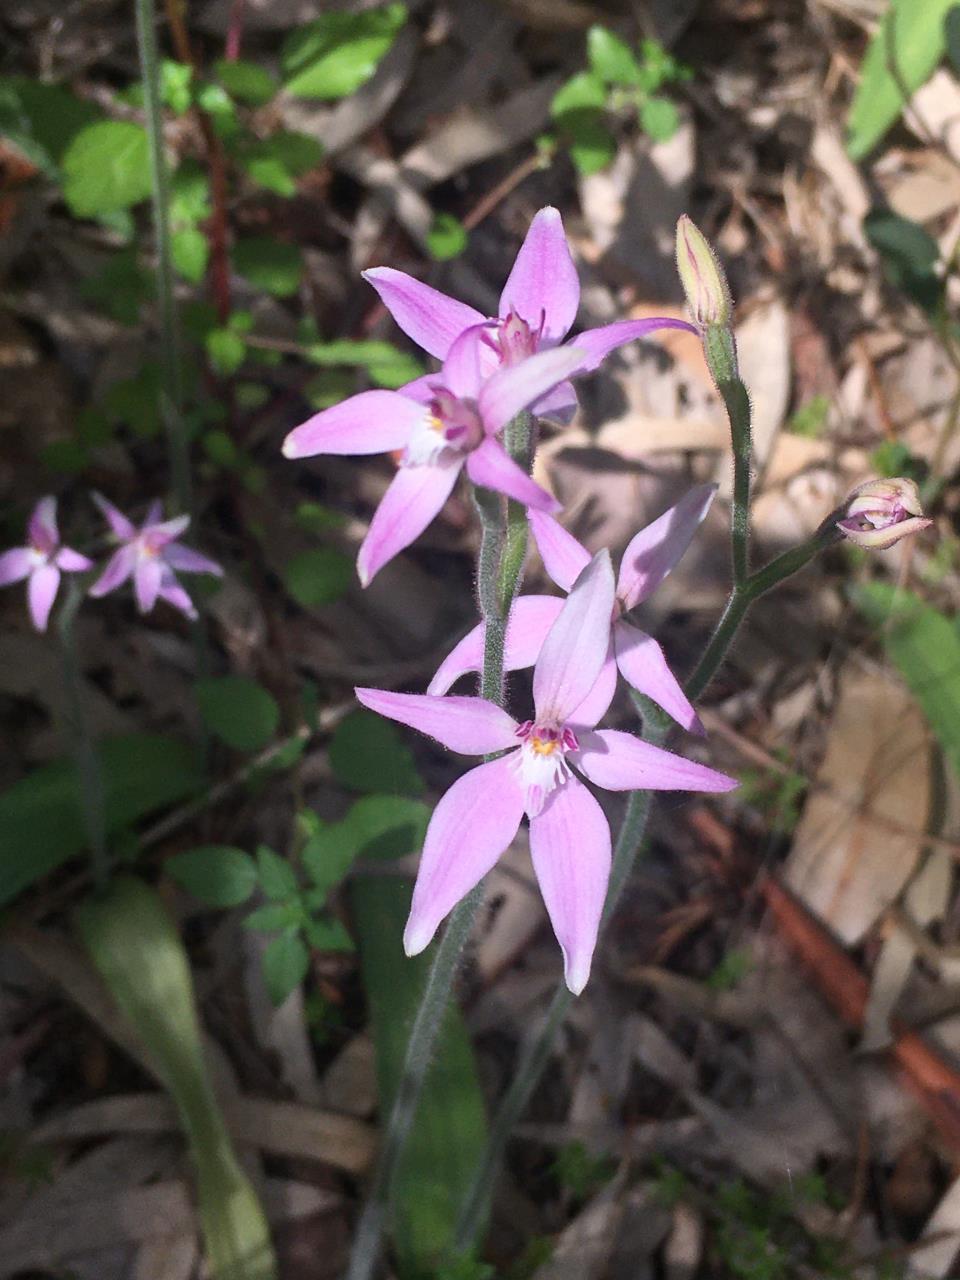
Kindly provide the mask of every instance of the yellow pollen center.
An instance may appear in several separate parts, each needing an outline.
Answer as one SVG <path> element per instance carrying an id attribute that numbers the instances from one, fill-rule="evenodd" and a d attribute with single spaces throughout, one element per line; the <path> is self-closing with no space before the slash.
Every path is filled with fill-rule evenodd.
<path id="1" fill-rule="evenodd" d="M 531 737 L 531 747 L 534 753 L 538 755 L 547 756 L 553 754 L 558 745 L 556 741 L 545 741 L 537 736 Z"/>
<path id="2" fill-rule="evenodd" d="M 428 427 L 435 432 L 440 433 L 444 432 L 444 423 L 437 415 L 431 415 L 428 420 Z"/>

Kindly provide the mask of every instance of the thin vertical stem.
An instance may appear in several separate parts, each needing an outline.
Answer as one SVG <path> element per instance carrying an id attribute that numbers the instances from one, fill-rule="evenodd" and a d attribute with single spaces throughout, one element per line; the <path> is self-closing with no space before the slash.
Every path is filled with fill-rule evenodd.
<path id="1" fill-rule="evenodd" d="M 153 0 L 135 0 L 137 38 L 143 89 L 152 181 L 151 197 L 157 265 L 156 271 L 161 373 L 160 409 L 167 440 L 173 493 L 180 511 L 190 514 L 192 508 L 188 442 L 184 424 L 181 350 L 174 294 L 174 282 L 169 213 L 169 186 L 164 149 L 159 76 L 159 61 L 156 37 L 156 14 Z"/>

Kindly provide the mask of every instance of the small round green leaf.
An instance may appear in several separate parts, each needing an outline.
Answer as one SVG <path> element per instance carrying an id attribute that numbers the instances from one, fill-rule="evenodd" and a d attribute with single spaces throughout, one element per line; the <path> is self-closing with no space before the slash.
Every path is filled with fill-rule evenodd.
<path id="1" fill-rule="evenodd" d="M 215 74 L 226 90 L 236 99 L 253 106 L 260 106 L 271 100 L 277 92 L 277 86 L 272 76 L 263 68 L 257 64 L 249 61 L 220 59 L 215 65 Z"/>
<path id="2" fill-rule="evenodd" d="M 266 846 L 261 844 L 257 850 L 256 861 L 259 883 L 265 895 L 273 901 L 283 901 L 298 896 L 298 884 L 292 865 Z"/>
<path id="3" fill-rule="evenodd" d="M 256 864 L 251 856 L 238 848 L 222 845 L 208 845 L 175 855 L 166 860 L 164 867 L 168 874 L 182 887 L 205 904 L 215 907 L 227 908 L 239 905 L 248 900 L 258 881 Z"/>
<path id="4" fill-rule="evenodd" d="M 85 127 L 76 134 L 63 156 L 64 196 L 73 214 L 79 217 L 95 217 L 125 209 L 146 198 L 152 191 L 148 141 L 145 129 L 131 122 L 103 121 Z"/>
<path id="5" fill-rule="evenodd" d="M 263 971 L 268 993 L 274 1005 L 281 1005 L 306 976 L 309 968 L 309 953 L 299 934 L 294 933 L 276 938 L 267 947 L 263 957 Z"/>
<path id="6" fill-rule="evenodd" d="M 297 291 L 303 272 L 303 256 L 298 246 L 263 238 L 252 237 L 238 240 L 234 249 L 234 264 L 237 271 L 256 287 L 278 297 L 290 296 Z"/>
<path id="7" fill-rule="evenodd" d="M 198 701 L 201 714 L 209 730 L 226 745 L 240 751 L 256 751 L 267 745 L 276 732 L 280 717 L 279 707 L 272 695 L 253 680 L 239 676 L 226 676 L 201 680 L 196 687 Z"/>
<path id="8" fill-rule="evenodd" d="M 645 133 L 655 142 L 667 142 L 676 134 L 680 122 L 679 113 L 675 104 L 669 99 L 661 97 L 651 97 L 642 103 L 639 112 L 640 123 Z"/>
<path id="9" fill-rule="evenodd" d="M 622 86 L 633 86 L 640 82 L 641 69 L 634 54 L 626 42 L 603 26 L 595 25 L 588 32 L 587 45 L 588 59 L 593 72 L 607 84 Z"/>
<path id="10" fill-rule="evenodd" d="M 450 260 L 460 255 L 467 248 L 468 236 L 466 228 L 455 216 L 445 213 L 438 213 L 435 218 L 426 238 L 427 249 L 433 257 L 440 261 Z"/>

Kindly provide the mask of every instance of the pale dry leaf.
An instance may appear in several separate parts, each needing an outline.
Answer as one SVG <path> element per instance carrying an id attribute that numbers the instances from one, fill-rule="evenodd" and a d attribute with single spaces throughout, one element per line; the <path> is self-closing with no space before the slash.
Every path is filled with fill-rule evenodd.
<path id="1" fill-rule="evenodd" d="M 626 1169 L 621 1169 L 611 1182 L 589 1202 L 557 1238 L 550 1260 L 534 1272 L 533 1280 L 595 1280 L 604 1273 L 612 1251 L 624 1209 L 623 1191 L 626 1178 Z"/>
<path id="2" fill-rule="evenodd" d="M 786 866 L 786 882 L 805 904 L 848 945 L 859 941 L 901 892 L 916 864 L 923 841 L 912 833 L 924 831 L 930 797 L 930 765 L 927 726 L 911 695 L 899 683 L 879 672 L 860 672 L 848 667 L 842 678 L 840 696 L 829 731 L 826 754 L 805 807 Z"/>
<path id="3" fill-rule="evenodd" d="M 773 296 L 754 306 L 736 331 L 741 379 L 750 392 L 752 411 L 753 454 L 756 465 L 762 470 L 766 465 L 777 434 L 785 418 L 789 404 L 791 384 L 789 316 L 785 305 L 779 297 Z"/>
<path id="4" fill-rule="evenodd" d="M 704 1241 L 704 1226 L 703 1219 L 694 1207 L 681 1201 L 673 1208 L 673 1219 L 670 1232 L 664 1245 L 664 1264 L 666 1280 L 692 1280 L 702 1260 Z"/>
<path id="5" fill-rule="evenodd" d="M 941 68 L 915 93 L 903 112 L 904 123 L 921 139 L 943 147 L 955 163 L 960 162 L 960 85 L 948 70 Z"/>
<path id="6" fill-rule="evenodd" d="M 326 1069 L 321 1082 L 321 1099 L 324 1105 L 334 1111 L 362 1119 L 369 1118 L 377 1107 L 377 1095 L 375 1051 L 371 1037 L 364 1032 L 351 1038 Z"/>

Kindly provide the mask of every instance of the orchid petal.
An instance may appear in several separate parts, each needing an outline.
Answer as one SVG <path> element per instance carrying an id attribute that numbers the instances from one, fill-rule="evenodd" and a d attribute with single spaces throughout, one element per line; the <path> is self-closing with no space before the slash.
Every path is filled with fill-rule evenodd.
<path id="1" fill-rule="evenodd" d="M 577 410 L 578 404 L 575 388 L 570 381 L 563 381 L 533 404 L 530 409 L 538 417 L 545 418 L 564 426 L 569 424 Z"/>
<path id="2" fill-rule="evenodd" d="M 610 624 L 614 595 L 613 574 L 608 550 L 604 549 L 597 553 L 578 578 L 545 640 L 534 670 L 533 691 L 537 722 L 562 725 L 589 694 L 599 676 L 608 652 Z"/>
<path id="3" fill-rule="evenodd" d="M 31 547 L 16 547 L 0 554 L 0 587 L 13 584 L 22 580 L 28 576 L 35 567 L 34 553 Z"/>
<path id="4" fill-rule="evenodd" d="M 638 790 L 672 791 L 676 790 L 720 793 L 730 791 L 739 785 L 736 780 L 698 763 L 645 742 L 629 733 L 613 730 L 588 730 L 578 734 L 579 751 L 567 754 L 570 762 L 591 781 L 606 789 L 615 791 Z"/>
<path id="5" fill-rule="evenodd" d="M 94 502 L 100 510 L 115 537 L 124 541 L 132 539 L 137 536 L 137 530 L 134 524 L 110 502 L 99 493 L 93 492 L 91 496 Z"/>
<path id="6" fill-rule="evenodd" d="M 530 848 L 535 872 L 554 931 L 563 953 L 565 981 L 573 995 L 579 995 L 588 980 L 611 869 L 611 840 L 608 822 L 598 802 L 578 779 L 571 777 L 553 791 L 541 813 L 530 821 Z"/>
<path id="7" fill-rule="evenodd" d="M 456 338 L 443 364 L 439 380 L 453 395 L 463 400 L 476 400 L 482 384 L 490 372 L 489 359 L 483 355 L 491 350 L 483 340 L 489 333 L 489 325 L 483 324 L 473 326 L 465 330 Z"/>
<path id="8" fill-rule="evenodd" d="M 427 946 L 444 916 L 488 873 L 515 836 L 523 813 L 523 795 L 509 756 L 479 765 L 461 777 L 442 797 L 434 810 L 428 828 L 403 943 L 406 955 L 416 955 Z"/>
<path id="9" fill-rule="evenodd" d="M 135 545 L 127 544 L 119 548 L 114 552 L 100 576 L 89 588 L 89 595 L 98 598 L 110 593 L 124 583 L 130 576 L 134 569 L 137 559 L 137 551 Z"/>
<path id="10" fill-rule="evenodd" d="M 164 575 L 163 566 L 159 559 L 152 557 L 138 560 L 133 572 L 135 595 L 140 613 L 145 614 L 153 609 L 160 591 Z"/>
<path id="11" fill-rule="evenodd" d="M 365 588 L 379 570 L 420 535 L 442 508 L 454 487 L 462 465 L 460 458 L 435 465 L 401 466 L 383 496 L 358 553 L 357 566 L 361 583 Z"/>
<path id="12" fill-rule="evenodd" d="M 420 404 L 428 406 L 435 397 L 435 389 L 440 382 L 440 375 L 436 373 L 429 373 L 418 377 L 396 388 L 397 393 Z"/>
<path id="13" fill-rule="evenodd" d="M 500 299 L 500 317 L 505 318 L 512 309 L 536 332 L 543 326 L 542 339 L 551 344 L 560 342 L 572 326 L 579 306 L 580 286 L 577 273 L 564 232 L 561 215 L 555 208 L 547 207 L 540 210 L 533 219 L 513 265 Z"/>
<path id="14" fill-rule="evenodd" d="M 610 706 L 616 691 L 617 681 L 617 666 L 611 637 L 608 646 L 607 654 L 596 681 L 590 691 L 583 700 L 569 715 L 568 722 L 575 728 L 592 728 L 603 718 Z"/>
<path id="15" fill-rule="evenodd" d="M 197 616 L 197 611 L 188 593 L 172 574 L 163 576 L 158 593 L 158 598 L 163 600 L 193 621 Z"/>
<path id="16" fill-rule="evenodd" d="M 69 547 L 63 546 L 55 554 L 54 561 L 58 568 L 67 572 L 82 572 L 94 568 L 94 562 L 84 555 Z"/>
<path id="17" fill-rule="evenodd" d="M 618 577 L 617 594 L 625 609 L 630 609 L 650 595 L 668 575 L 683 555 L 710 508 L 717 489 L 717 485 L 707 484 L 694 487 L 670 509 L 635 535 L 624 552 Z"/>
<path id="18" fill-rule="evenodd" d="M 159 523 L 163 520 L 163 502 L 159 499 L 153 499 L 150 504 L 145 515 L 141 529 L 142 532 Z"/>
<path id="19" fill-rule="evenodd" d="M 155 550 L 165 548 L 187 530 L 190 524 L 191 519 L 189 515 L 182 515 L 163 522 L 149 522 L 144 525 L 141 535 L 146 545 Z"/>
<path id="20" fill-rule="evenodd" d="M 631 341 L 644 338 L 656 331 L 666 329 L 682 330 L 697 334 L 697 329 L 687 321 L 666 317 L 652 317 L 643 319 L 620 321 L 585 331 L 577 335 L 573 341 L 584 353 L 584 360 L 580 372 L 590 372 L 597 369 L 611 351 Z"/>
<path id="21" fill-rule="evenodd" d="M 35 568 L 30 576 L 28 584 L 28 603 L 30 613 L 35 629 L 42 632 L 46 630 L 49 617 L 59 586 L 61 574 L 58 568 L 53 564 L 48 562 Z"/>
<path id="22" fill-rule="evenodd" d="M 207 573 L 221 578 L 224 574 L 224 570 L 219 564 L 201 553 L 179 542 L 172 542 L 163 549 L 163 560 L 170 568 L 179 572 L 196 573 Z"/>
<path id="23" fill-rule="evenodd" d="M 583 368 L 583 359 L 577 347 L 567 346 L 538 352 L 515 365 L 502 367 L 489 376 L 479 389 L 477 400 L 485 430 L 490 434 L 496 433 L 510 420 L 564 380 Z"/>
<path id="24" fill-rule="evenodd" d="M 669 667 L 662 648 L 653 638 L 637 628 L 619 620 L 612 629 L 616 650 L 616 664 L 627 683 L 656 703 L 687 731 L 702 735 L 706 732 L 701 721 Z"/>
<path id="25" fill-rule="evenodd" d="M 527 516 L 531 531 L 547 573 L 558 586 L 569 592 L 580 574 L 590 561 L 590 555 L 586 548 L 551 516 L 529 508 Z"/>
<path id="26" fill-rule="evenodd" d="M 445 359 L 456 338 L 467 328 L 483 322 L 486 318 L 470 306 L 458 301 L 405 273 L 388 267 L 380 267 L 364 271 L 363 278 L 374 287 L 398 326 L 425 351 L 441 360 Z"/>
<path id="27" fill-rule="evenodd" d="M 468 455 L 466 464 L 468 475 L 474 484 L 505 494 L 525 506 L 548 511 L 560 510 L 560 504 L 516 463 L 509 456 L 498 440 L 488 437 L 473 451 Z"/>
<path id="28" fill-rule="evenodd" d="M 28 521 L 27 532 L 29 542 L 37 550 L 49 555 L 59 543 L 59 535 L 56 518 L 57 500 L 54 496 L 46 496 L 37 503 Z"/>
<path id="29" fill-rule="evenodd" d="M 563 598 L 554 596 L 529 595 L 518 597 L 514 602 L 507 625 L 504 648 L 504 671 L 517 670 L 532 666 L 536 661 L 546 635 L 562 608 Z M 485 625 L 482 621 L 462 639 L 441 664 L 427 688 L 428 694 L 443 695 L 459 677 L 467 673 L 482 670 Z"/>
<path id="30" fill-rule="evenodd" d="M 428 694 L 408 694 L 361 687 L 354 692 L 360 704 L 381 715 L 413 728 L 435 739 L 450 750 L 466 755 L 482 755 L 520 745 L 516 736 L 517 723 L 504 709 L 485 699 L 470 697 L 439 697 Z"/>
<path id="31" fill-rule="evenodd" d="M 391 451 L 405 446 L 414 427 L 424 416 L 424 407 L 415 400 L 395 391 L 373 390 L 358 394 L 315 415 L 289 433 L 283 443 L 282 452 L 290 460 L 322 454 L 335 455 L 368 455 Z"/>

